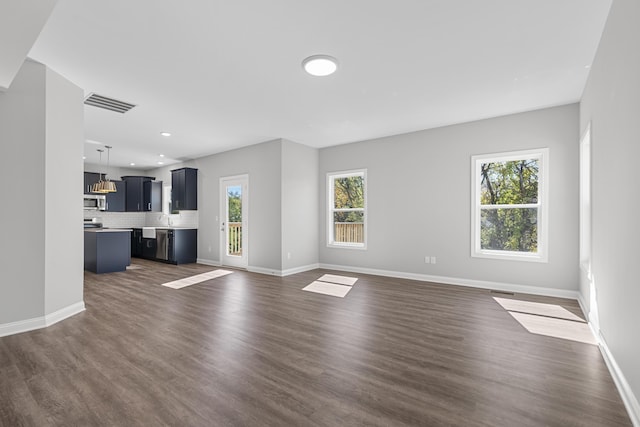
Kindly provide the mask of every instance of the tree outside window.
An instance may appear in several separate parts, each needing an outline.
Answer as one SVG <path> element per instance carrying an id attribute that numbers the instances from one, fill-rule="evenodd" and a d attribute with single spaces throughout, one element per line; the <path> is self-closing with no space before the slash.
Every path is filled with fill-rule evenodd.
<path id="1" fill-rule="evenodd" d="M 333 246 L 364 248 L 366 237 L 366 184 L 365 180 L 366 170 L 354 171 L 328 174 L 329 211 L 328 238 L 328 245 Z"/>
<path id="2" fill-rule="evenodd" d="M 545 241 L 546 231 L 545 173 L 547 149 L 478 156 L 473 156 L 473 185 L 474 207 L 472 256 L 513 259 L 523 259 L 539 261 L 546 261 Z"/>

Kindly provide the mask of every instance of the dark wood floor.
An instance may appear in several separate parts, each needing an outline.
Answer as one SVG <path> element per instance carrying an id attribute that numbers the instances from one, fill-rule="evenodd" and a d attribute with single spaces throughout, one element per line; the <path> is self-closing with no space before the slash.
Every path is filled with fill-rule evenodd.
<path id="1" fill-rule="evenodd" d="M 304 292 L 300 289 L 328 271 L 317 270 L 283 278 L 239 272 L 176 291 L 159 284 L 216 268 L 201 265 L 173 266 L 138 260 L 131 271 L 99 275 L 85 273 L 85 312 L 46 329 L 0 338 L 0 425 L 120 426 L 211 426 L 224 425 L 295 426 L 406 425 L 451 426 L 630 426 L 630 421 L 597 347 L 572 341 L 530 334 L 493 300 L 490 291 L 356 274 L 358 282 L 345 299 Z M 581 313 L 575 301 L 517 295 L 522 299 L 558 303 L 575 313 Z"/>

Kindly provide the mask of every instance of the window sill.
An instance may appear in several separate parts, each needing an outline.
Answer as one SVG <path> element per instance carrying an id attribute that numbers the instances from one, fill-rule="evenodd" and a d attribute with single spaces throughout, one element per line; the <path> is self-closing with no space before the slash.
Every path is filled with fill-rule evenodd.
<path id="1" fill-rule="evenodd" d="M 544 263 L 548 263 L 548 256 L 541 254 L 530 254 L 513 252 L 501 251 L 478 251 L 476 252 L 472 252 L 471 256 L 475 258 L 480 258 L 500 260 Z"/>
<path id="2" fill-rule="evenodd" d="M 327 248 L 344 249 L 366 250 L 367 249 L 366 244 L 358 244 L 338 243 L 327 243 Z"/>

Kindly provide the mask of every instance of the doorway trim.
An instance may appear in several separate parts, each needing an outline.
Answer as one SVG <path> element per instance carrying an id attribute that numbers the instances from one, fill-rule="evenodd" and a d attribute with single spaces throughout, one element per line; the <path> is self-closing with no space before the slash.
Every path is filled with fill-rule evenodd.
<path id="1" fill-rule="evenodd" d="M 220 232 L 220 265 L 248 269 L 248 261 L 249 253 L 248 249 L 249 233 L 249 174 L 242 174 L 236 175 L 220 177 L 219 182 L 220 201 L 219 208 L 219 216 L 220 220 L 218 228 Z M 242 185 L 242 256 L 228 256 L 227 253 L 227 217 L 227 193 L 226 188 L 229 183 L 238 184 Z"/>

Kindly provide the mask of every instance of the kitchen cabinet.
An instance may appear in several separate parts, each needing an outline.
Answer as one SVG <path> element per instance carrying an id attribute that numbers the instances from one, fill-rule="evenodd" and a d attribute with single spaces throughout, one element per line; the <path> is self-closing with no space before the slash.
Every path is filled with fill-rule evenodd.
<path id="1" fill-rule="evenodd" d="M 132 232 L 131 245 L 131 256 L 138 257 L 175 264 L 195 263 L 197 259 L 197 229 L 185 228 L 163 227 L 156 227 L 156 238 L 144 238 L 142 228 L 134 228 Z"/>
<path id="2" fill-rule="evenodd" d="M 136 257 L 143 257 L 142 228 L 134 228 L 132 232 L 131 241 L 131 256 Z"/>
<path id="3" fill-rule="evenodd" d="M 168 229 L 168 262 L 175 264 L 195 263 L 197 259 L 197 229 Z"/>
<path id="4" fill-rule="evenodd" d="M 99 173 L 89 172 L 84 172 L 84 194 L 92 194 L 91 189 L 92 185 L 99 181 L 101 175 Z"/>
<path id="5" fill-rule="evenodd" d="M 106 193 L 106 211 L 115 212 L 125 212 L 126 204 L 126 183 L 123 181 L 112 181 L 116 187 L 116 193 Z"/>
<path id="6" fill-rule="evenodd" d="M 162 181 L 157 182 L 153 181 L 145 181 L 143 184 L 143 204 L 144 211 L 159 212 L 162 210 Z"/>
<path id="7" fill-rule="evenodd" d="M 128 250 L 130 238 L 130 230 L 120 229 L 86 229 L 84 232 L 84 269 L 99 274 L 112 272 L 125 271 L 127 266 L 130 265 L 130 251 Z"/>
<path id="8" fill-rule="evenodd" d="M 193 168 L 182 168 L 171 171 L 172 188 L 171 193 L 171 209 L 173 213 L 181 210 L 197 210 L 197 169 Z"/>
<path id="9" fill-rule="evenodd" d="M 162 182 L 155 182 L 153 177 L 137 176 L 123 176 L 122 179 L 126 184 L 125 209 L 128 212 L 161 211 Z"/>
<path id="10" fill-rule="evenodd" d="M 142 258 L 151 259 L 155 259 L 156 257 L 157 247 L 156 238 L 142 238 Z"/>

